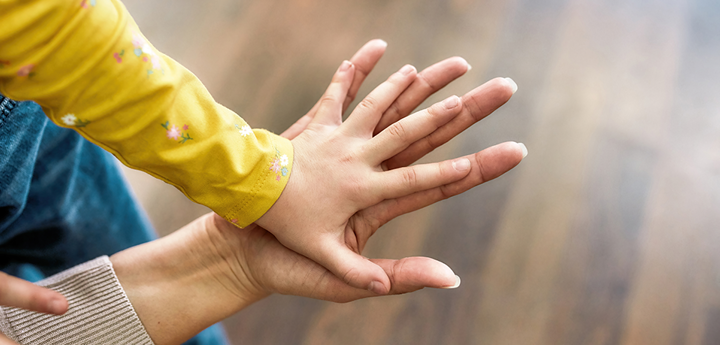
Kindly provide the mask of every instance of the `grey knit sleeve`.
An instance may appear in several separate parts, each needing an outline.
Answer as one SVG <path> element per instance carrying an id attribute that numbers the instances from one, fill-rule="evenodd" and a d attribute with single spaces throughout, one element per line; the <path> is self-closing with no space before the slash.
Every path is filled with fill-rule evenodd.
<path id="1" fill-rule="evenodd" d="M 58 291 L 69 300 L 69 310 L 65 315 L 57 316 L 37 313 L 9 307 L 0 307 L 0 331 L 20 344 L 153 344 L 150 338 L 116 277 L 108 256 L 103 256 L 52 276 L 36 284 Z"/>

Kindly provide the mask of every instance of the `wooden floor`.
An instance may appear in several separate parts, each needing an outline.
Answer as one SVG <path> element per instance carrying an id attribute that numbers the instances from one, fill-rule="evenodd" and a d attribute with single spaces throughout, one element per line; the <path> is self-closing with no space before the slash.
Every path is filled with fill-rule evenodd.
<path id="1" fill-rule="evenodd" d="M 382 38 L 389 42 L 388 52 L 361 91 L 361 96 L 407 62 L 421 68 L 453 54 L 465 57 L 474 69 L 431 100 L 436 101 L 453 94 L 462 94 L 494 76 L 513 77 L 520 89 L 506 106 L 432 155 L 432 160 L 468 154 L 504 140 L 525 142 L 530 154 L 518 168 L 499 179 L 463 195 L 399 219 L 384 227 L 373 239 L 365 254 L 374 257 L 430 256 L 448 263 L 463 280 L 459 290 L 425 290 L 409 295 L 365 300 L 341 305 L 288 296 L 273 296 L 226 320 L 227 332 L 237 344 L 720 344 L 720 3 L 716 0 L 426 0 L 407 1 L 127 0 L 126 4 L 153 43 L 197 73 L 219 102 L 238 112 L 254 126 L 280 132 L 308 110 L 319 97 L 337 66 L 370 38 Z M 206 211 L 168 187 L 138 173 L 129 174 L 159 231 L 167 233 Z"/>

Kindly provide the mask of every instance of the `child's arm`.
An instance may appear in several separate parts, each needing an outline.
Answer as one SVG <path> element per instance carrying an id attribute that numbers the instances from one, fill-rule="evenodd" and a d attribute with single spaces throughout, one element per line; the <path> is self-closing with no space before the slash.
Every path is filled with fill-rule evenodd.
<path id="1" fill-rule="evenodd" d="M 196 202 L 206 205 L 237 225 L 244 226 L 259 218 L 277 199 L 285 185 L 293 163 L 293 150 L 290 141 L 263 130 L 252 129 L 237 115 L 215 102 L 198 79 L 179 64 L 156 50 L 143 36 L 122 4 L 116 0 L 0 0 L 0 93 L 17 100 L 33 100 L 40 104 L 48 116 L 57 124 L 75 129 L 85 137 L 112 153 L 128 166 L 143 170 L 175 186 Z"/>

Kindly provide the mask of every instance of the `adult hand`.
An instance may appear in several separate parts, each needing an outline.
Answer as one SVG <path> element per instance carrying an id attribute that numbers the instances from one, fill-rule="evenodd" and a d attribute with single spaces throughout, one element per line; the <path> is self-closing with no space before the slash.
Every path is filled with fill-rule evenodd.
<path id="1" fill-rule="evenodd" d="M 483 182 L 498 176 L 516 165 L 524 157 L 525 147 L 516 143 L 506 143 L 477 154 L 451 161 L 401 168 L 395 167 L 406 165 L 433 149 L 433 144 L 448 139 L 446 134 L 456 131 L 457 125 L 448 130 L 436 132 L 465 108 L 457 97 L 452 97 L 443 102 L 395 123 L 373 138 L 382 117 L 399 96 L 415 81 L 417 76 L 412 66 L 406 66 L 373 91 L 353 112 L 345 123 L 341 120 L 342 106 L 352 82 L 354 66 L 347 61 L 337 72 L 313 119 L 305 131 L 293 140 L 296 152 L 293 173 L 282 195 L 275 204 L 258 222 L 273 233 L 283 244 L 321 264 L 352 286 L 383 294 L 390 291 L 390 281 L 379 266 L 369 262 L 359 255 L 367 239 L 397 209 L 407 212 L 444 198 L 468 187 L 462 184 L 446 186 L 468 175 L 475 159 L 475 170 Z M 514 91 L 514 83 L 508 79 L 497 79 L 495 83 L 504 85 L 506 97 L 495 97 L 504 103 Z M 476 99 L 471 94 L 467 99 L 471 108 L 478 106 Z M 474 119 L 487 114 L 476 108 Z M 483 165 L 482 160 L 490 160 L 489 164 Z"/>
<path id="2" fill-rule="evenodd" d="M 288 294 L 338 302 L 346 302 L 375 295 L 368 290 L 353 288 L 313 261 L 288 249 L 278 242 L 273 235 L 254 224 L 240 230 L 215 214 L 211 213 L 197 219 L 179 230 L 163 238 L 116 253 L 111 258 L 117 278 L 154 343 L 160 345 L 181 343 L 213 324 L 241 310 L 272 293 Z M 373 260 L 392 280 L 391 295 L 414 291 L 424 287 L 449 288 L 458 283 L 453 272 L 444 264 L 429 258 L 414 257 L 398 260 Z"/>
<path id="3" fill-rule="evenodd" d="M 0 272 L 0 305 L 19 308 L 37 312 L 58 315 L 62 315 L 68 310 L 68 302 L 62 295 L 55 291 L 42 287 L 36 285 L 27 281 Z M 11 341 L 0 332 L 0 344 L 15 344 Z"/>

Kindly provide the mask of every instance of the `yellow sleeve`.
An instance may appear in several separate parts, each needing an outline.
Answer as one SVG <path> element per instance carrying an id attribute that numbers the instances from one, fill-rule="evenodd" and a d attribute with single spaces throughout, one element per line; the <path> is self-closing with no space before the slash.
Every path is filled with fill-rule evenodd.
<path id="1" fill-rule="evenodd" d="M 252 129 L 236 114 L 215 102 L 201 82 L 189 71 L 173 60 L 159 52 L 146 40 L 123 5 L 118 0 L 0 0 L 0 93 L 13 100 L 32 100 L 40 104 L 49 118 L 58 125 L 74 129 L 89 140 L 112 153 L 127 166 L 142 170 L 175 186 L 193 201 L 207 206 L 238 226 L 246 226 L 264 214 L 280 195 L 288 180 L 293 160 L 293 145 L 287 140 L 264 130 Z"/>

